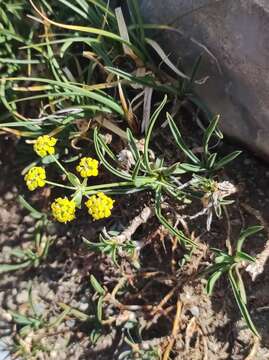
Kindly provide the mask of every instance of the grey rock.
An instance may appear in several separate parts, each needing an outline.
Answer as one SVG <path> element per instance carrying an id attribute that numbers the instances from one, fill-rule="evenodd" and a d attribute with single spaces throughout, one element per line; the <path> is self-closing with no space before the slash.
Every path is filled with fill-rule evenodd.
<path id="1" fill-rule="evenodd" d="M 198 77 L 201 78 L 208 75 L 209 79 L 205 85 L 196 85 L 196 92 L 206 101 L 213 112 L 222 114 L 221 127 L 225 134 L 240 141 L 250 148 L 268 158 L 269 152 L 269 36 L 268 28 L 269 24 L 269 0 L 165 0 L 140 0 L 143 15 L 147 22 L 167 24 L 172 24 L 179 32 L 168 32 L 161 31 L 157 40 L 169 53 L 173 52 L 180 57 L 182 67 L 189 76 L 195 60 L 202 52 L 203 60 Z M 208 54 L 204 47 L 212 53 L 214 57 Z M 197 40 L 201 45 L 197 44 Z"/>
<path id="2" fill-rule="evenodd" d="M 33 224 L 35 220 L 34 219 L 34 218 L 29 215 L 27 215 L 23 218 L 23 222 L 27 224 Z"/>

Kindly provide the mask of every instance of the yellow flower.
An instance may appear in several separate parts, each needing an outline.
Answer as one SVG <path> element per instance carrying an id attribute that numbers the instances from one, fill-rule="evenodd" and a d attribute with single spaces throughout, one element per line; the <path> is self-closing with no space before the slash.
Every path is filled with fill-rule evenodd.
<path id="1" fill-rule="evenodd" d="M 39 187 L 41 187 L 45 186 L 46 175 L 45 170 L 44 168 L 40 167 L 32 167 L 27 173 L 24 178 L 24 179 L 29 190 L 32 191 Z"/>
<path id="2" fill-rule="evenodd" d="M 57 140 L 56 138 L 48 136 L 49 135 L 44 135 L 38 137 L 34 144 L 34 150 L 40 157 L 44 157 L 47 155 L 51 155 L 55 153 L 55 147 Z"/>
<path id="3" fill-rule="evenodd" d="M 75 219 L 75 215 L 76 205 L 74 200 L 69 200 L 68 198 L 64 198 L 58 197 L 51 205 L 52 213 L 55 219 L 60 222 L 63 223 L 69 222 Z"/>
<path id="4" fill-rule="evenodd" d="M 107 196 L 102 192 L 100 192 L 96 194 L 98 195 L 93 195 L 89 198 L 85 204 L 87 206 L 89 214 L 96 220 L 109 217 L 111 215 L 111 211 L 113 207 L 114 200 Z"/>
<path id="5" fill-rule="evenodd" d="M 94 159 L 90 157 L 82 157 L 79 164 L 76 168 L 77 172 L 79 172 L 82 177 L 84 178 L 98 175 L 98 167 L 99 163 L 98 160 Z"/>

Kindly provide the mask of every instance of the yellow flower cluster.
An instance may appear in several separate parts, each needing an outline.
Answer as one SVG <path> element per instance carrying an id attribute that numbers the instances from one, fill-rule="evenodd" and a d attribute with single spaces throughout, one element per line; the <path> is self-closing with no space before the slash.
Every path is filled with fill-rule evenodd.
<path id="1" fill-rule="evenodd" d="M 60 222 L 63 223 L 69 222 L 75 219 L 75 215 L 76 205 L 74 200 L 69 200 L 68 198 L 64 198 L 58 197 L 51 205 L 52 213 L 55 219 Z"/>
<path id="2" fill-rule="evenodd" d="M 77 172 L 79 172 L 81 176 L 81 177 L 85 178 L 98 175 L 98 167 L 99 163 L 98 160 L 94 159 L 90 157 L 82 157 L 79 164 L 76 168 Z"/>
<path id="3" fill-rule="evenodd" d="M 57 140 L 56 138 L 48 136 L 49 135 L 44 135 L 38 137 L 34 144 L 34 150 L 40 157 L 44 157 L 47 155 L 51 155 L 55 153 L 55 147 Z"/>
<path id="4" fill-rule="evenodd" d="M 45 186 L 46 175 L 45 170 L 44 168 L 40 167 L 32 167 L 27 173 L 24 178 L 24 179 L 29 190 L 32 191 L 39 187 L 41 187 Z"/>
<path id="5" fill-rule="evenodd" d="M 94 220 L 97 220 L 109 217 L 111 215 L 111 211 L 113 207 L 114 200 L 107 196 L 102 192 L 100 192 L 96 194 L 98 195 L 92 195 L 85 204 L 87 206 L 89 214 L 93 217 Z"/>

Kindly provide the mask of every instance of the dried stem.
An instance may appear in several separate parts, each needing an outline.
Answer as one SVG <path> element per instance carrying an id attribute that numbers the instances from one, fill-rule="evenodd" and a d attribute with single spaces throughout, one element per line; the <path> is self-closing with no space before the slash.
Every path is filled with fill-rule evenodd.
<path id="1" fill-rule="evenodd" d="M 177 304 L 177 308 L 175 317 L 171 336 L 168 344 L 163 355 L 163 360 L 168 360 L 170 356 L 170 352 L 171 352 L 175 342 L 177 334 L 179 330 L 180 326 L 180 321 L 182 309 L 182 303 L 178 298 Z"/>

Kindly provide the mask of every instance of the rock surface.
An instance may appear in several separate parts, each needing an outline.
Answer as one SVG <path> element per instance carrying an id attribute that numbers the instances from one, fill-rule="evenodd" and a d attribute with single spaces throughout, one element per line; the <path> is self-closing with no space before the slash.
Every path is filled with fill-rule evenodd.
<path id="1" fill-rule="evenodd" d="M 161 33 L 161 37 L 157 39 L 169 52 L 173 51 L 175 55 L 179 56 L 183 69 L 190 74 L 191 67 L 198 56 L 203 53 L 203 60 L 199 75 L 202 77 L 208 75 L 209 79 L 205 85 L 197 86 L 196 91 L 209 105 L 212 111 L 222 115 L 221 129 L 229 136 L 235 138 L 262 155 L 269 159 L 269 30 L 269 0 L 165 0 L 141 0 L 142 13 L 147 22 L 169 24 L 180 30 L 180 33 L 166 31 Z M 202 44 L 216 57 L 217 61 L 200 45 L 196 41 Z"/>

